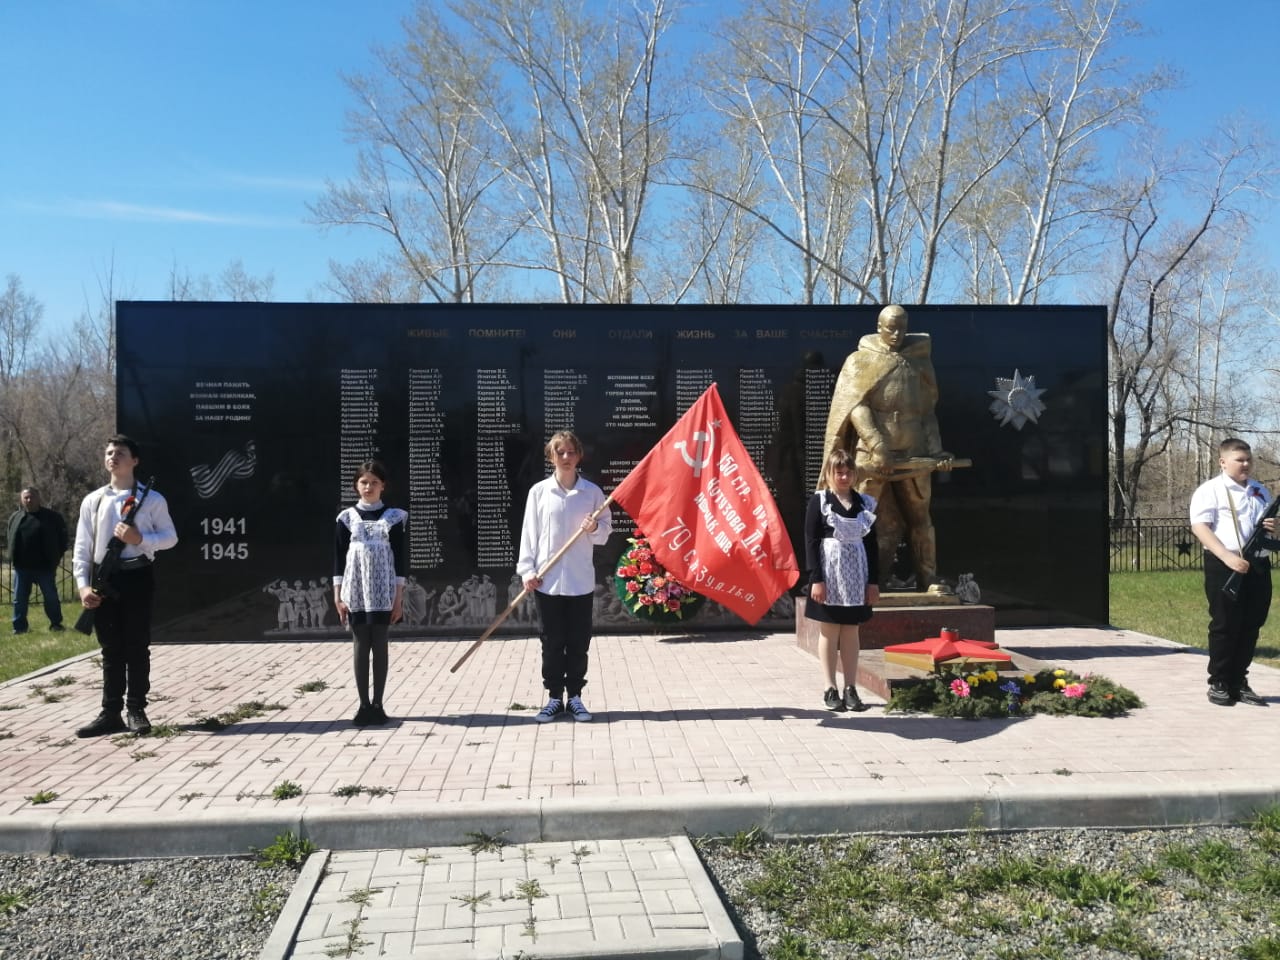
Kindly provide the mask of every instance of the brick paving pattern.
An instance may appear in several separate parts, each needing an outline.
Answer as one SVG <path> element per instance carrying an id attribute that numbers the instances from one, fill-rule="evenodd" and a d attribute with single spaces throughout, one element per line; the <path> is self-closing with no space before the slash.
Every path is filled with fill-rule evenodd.
<path id="1" fill-rule="evenodd" d="M 1274 772 L 1277 755 L 1268 714 L 1250 706 L 1214 707 L 1205 700 L 1204 655 L 1145 635 L 1098 629 L 1000 631 L 1003 645 L 1056 664 L 1106 675 L 1140 693 L 1148 707 L 1117 721 L 1038 717 L 1007 723 L 953 721 L 882 713 L 832 714 L 823 709 L 817 664 L 785 635 L 714 634 L 693 639 L 614 635 L 595 639 L 586 701 L 597 719 L 582 725 L 565 716 L 546 726 L 532 722 L 541 701 L 537 639 L 492 640 L 457 675 L 448 672 L 460 642 L 393 641 L 387 705 L 393 723 L 381 728 L 355 728 L 348 648 L 343 642 L 160 646 L 153 651 L 153 724 L 177 727 L 176 737 L 76 739 L 73 730 L 97 712 L 101 673 L 91 657 L 0 687 L 0 732 L 7 760 L 0 774 L 0 814 L 226 814 L 298 806 L 352 810 L 492 801 L 633 798 L 738 798 L 761 794 L 893 795 L 930 787 L 1055 787 L 1069 770 L 1073 785 L 1178 786 L 1190 771 L 1215 784 L 1247 783 Z M 281 707 L 214 733 L 196 728 L 197 720 L 255 701 Z M 1252 686 L 1269 699 L 1280 695 L 1280 673 L 1255 667 Z M 271 792 L 285 780 L 301 786 L 301 798 L 277 801 Z M 36 807 L 27 799 L 43 790 L 58 798 Z M 334 792 L 355 785 L 374 791 L 344 798 Z M 328 686 L 320 692 L 299 692 L 317 680 Z"/>
<path id="2" fill-rule="evenodd" d="M 153 725 L 170 736 L 76 739 L 73 730 L 98 712 L 101 670 L 90 656 L 0 686 L 0 735 L 6 751 L 0 774 L 0 849 L 96 856 L 243 853 L 290 828 L 329 849 L 329 873 L 293 913 L 299 935 L 275 934 L 279 958 L 327 955 L 348 933 L 362 944 L 352 956 L 417 957 L 738 957 L 742 950 L 684 833 L 728 833 L 754 825 L 794 833 L 840 830 L 963 829 L 978 813 L 988 826 L 1140 825 L 1238 819 L 1262 804 L 1280 802 L 1280 767 L 1272 709 L 1212 706 L 1205 698 L 1205 654 L 1141 634 L 1098 628 L 998 631 L 1001 646 L 1044 662 L 1107 676 L 1139 693 L 1147 707 L 1115 720 L 1051 717 L 976 722 L 884 714 L 879 697 L 864 693 L 870 712 L 833 714 L 822 708 L 819 666 L 786 635 L 602 636 L 593 641 L 586 699 L 595 721 L 532 722 L 542 701 L 537 638 L 491 640 L 457 675 L 448 670 L 469 640 L 392 640 L 387 727 L 354 728 L 349 644 L 337 641 L 160 646 L 153 650 Z M 1280 703 L 1280 671 L 1255 666 L 1251 686 L 1274 704 Z M 212 732 L 199 721 L 255 703 L 263 712 Z M 510 847 L 481 853 L 460 845 L 466 836 L 498 836 L 511 829 Z"/>
<path id="3" fill-rule="evenodd" d="M 351 946 L 355 957 L 429 957 L 433 960 L 470 960 L 474 957 L 642 956 L 683 948 L 704 956 L 717 956 L 725 932 L 732 936 L 732 925 L 704 874 L 687 837 L 510 845 L 498 850 L 458 847 L 418 850 L 388 850 L 333 853 L 297 937 L 293 958 L 333 956 L 333 951 Z"/>

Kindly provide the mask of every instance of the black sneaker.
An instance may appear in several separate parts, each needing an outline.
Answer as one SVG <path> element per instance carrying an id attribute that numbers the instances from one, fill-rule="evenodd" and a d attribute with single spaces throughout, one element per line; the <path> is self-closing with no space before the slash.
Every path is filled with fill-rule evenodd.
<path id="1" fill-rule="evenodd" d="M 376 726 L 385 725 L 388 721 L 388 717 L 382 705 L 376 703 L 369 706 L 369 717 L 368 724 Z"/>
<path id="2" fill-rule="evenodd" d="M 119 713 L 111 713 L 103 710 L 91 723 L 76 730 L 76 736 L 80 738 L 88 738 L 108 735 L 125 731 L 127 728 Z"/>
<path id="3" fill-rule="evenodd" d="M 129 731 L 140 736 L 149 734 L 151 730 L 151 725 L 149 720 L 146 715 L 144 710 L 127 710 L 127 724 Z"/>
<path id="4" fill-rule="evenodd" d="M 592 715 L 586 707 L 580 697 L 570 697 L 567 702 L 567 710 L 577 722 L 590 722 L 592 719 Z"/>
<path id="5" fill-rule="evenodd" d="M 1270 703 L 1265 699 L 1256 693 L 1245 683 L 1234 692 L 1234 700 L 1250 705 L 1268 707 Z"/>
<path id="6" fill-rule="evenodd" d="M 1226 706 L 1231 706 L 1235 704 L 1235 699 L 1224 683 L 1218 682 L 1210 682 L 1207 695 L 1209 701 L 1215 705 Z"/>
<path id="7" fill-rule="evenodd" d="M 828 710 L 839 712 L 843 712 L 846 708 L 845 704 L 836 688 L 830 686 L 824 693 L 824 704 Z"/>
<path id="8" fill-rule="evenodd" d="M 366 726 L 372 724 L 372 708 L 368 705 L 361 705 L 352 720 L 353 725 L 360 727 Z"/>
<path id="9" fill-rule="evenodd" d="M 49 629 L 53 632 L 62 632 L 66 629 L 62 623 L 58 623 L 56 624 L 51 624 Z"/>
<path id="10" fill-rule="evenodd" d="M 552 722 L 555 718 L 565 712 L 565 707 L 563 701 L 559 698 L 552 697 L 542 709 L 534 718 L 535 722 L 540 723 Z"/>
<path id="11" fill-rule="evenodd" d="M 862 702 L 854 686 L 850 685 L 845 687 L 844 698 L 844 705 L 849 711 L 858 712 L 863 712 L 870 708 Z"/>

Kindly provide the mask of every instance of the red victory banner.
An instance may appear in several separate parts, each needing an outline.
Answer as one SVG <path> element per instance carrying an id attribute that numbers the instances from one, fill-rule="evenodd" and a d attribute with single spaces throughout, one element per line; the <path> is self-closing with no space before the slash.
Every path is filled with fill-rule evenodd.
<path id="1" fill-rule="evenodd" d="M 776 599 L 799 579 L 797 560 L 773 498 L 730 423 L 714 382 L 612 493 L 611 499 L 623 506 L 644 533 L 659 562 L 684 585 L 730 609 L 752 625 L 759 621 Z"/>

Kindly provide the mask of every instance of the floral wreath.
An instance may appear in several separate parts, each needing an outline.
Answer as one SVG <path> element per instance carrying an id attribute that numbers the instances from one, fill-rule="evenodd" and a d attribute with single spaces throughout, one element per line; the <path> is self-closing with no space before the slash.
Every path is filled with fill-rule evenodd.
<path id="1" fill-rule="evenodd" d="M 670 574 L 657 559 L 646 537 L 638 531 L 635 536 L 628 538 L 629 546 L 620 557 L 615 575 L 615 592 L 629 612 L 638 617 L 655 621 L 687 620 L 693 617 L 706 599 L 693 591 Z"/>
<path id="2" fill-rule="evenodd" d="M 938 716 L 969 719 L 1027 716 L 1036 713 L 1101 717 L 1122 716 L 1132 709 L 1141 708 L 1144 703 L 1134 692 L 1102 676 L 1094 674 L 1080 675 L 1062 668 L 1050 668 L 1019 675 L 1001 674 L 990 668 L 979 671 L 969 671 L 943 664 L 927 676 L 900 684 L 892 690 L 886 711 L 925 712 Z"/>

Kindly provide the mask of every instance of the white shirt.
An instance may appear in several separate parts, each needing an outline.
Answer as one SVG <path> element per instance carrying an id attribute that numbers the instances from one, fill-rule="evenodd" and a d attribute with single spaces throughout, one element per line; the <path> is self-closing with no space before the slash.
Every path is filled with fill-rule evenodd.
<path id="1" fill-rule="evenodd" d="M 121 521 L 124 504 L 133 491 L 127 489 L 118 491 L 108 485 L 84 497 L 80 508 L 73 554 L 73 571 L 77 587 L 82 588 L 92 583 L 93 563 L 100 563 L 105 556 L 115 525 Z M 177 545 L 178 537 L 164 497 L 156 491 L 150 491 L 137 514 L 136 529 L 143 535 L 140 545 L 126 544 L 120 556 L 124 560 L 144 556 L 152 560 L 158 551 Z M 138 484 L 135 496 L 141 499 L 146 485 Z"/>
<path id="2" fill-rule="evenodd" d="M 564 491 L 553 474 L 530 488 L 523 520 L 516 571 L 522 582 L 534 576 L 559 549 L 580 529 L 582 522 L 605 502 L 604 493 L 593 483 L 579 476 L 572 490 Z M 580 596 L 593 593 L 595 588 L 595 573 L 593 561 L 593 546 L 605 544 L 611 532 L 611 512 L 606 508 L 597 519 L 599 528 L 593 533 L 583 533 L 564 555 L 545 575 L 538 592 L 556 596 Z"/>
<path id="3" fill-rule="evenodd" d="M 1240 485 L 1223 473 L 1199 486 L 1192 496 L 1190 504 L 1190 522 L 1207 524 L 1223 546 L 1240 555 L 1245 543 L 1261 519 L 1272 498 L 1266 488 L 1251 478 L 1246 486 Z M 1235 508 L 1236 521 L 1232 519 L 1232 504 Z"/>

